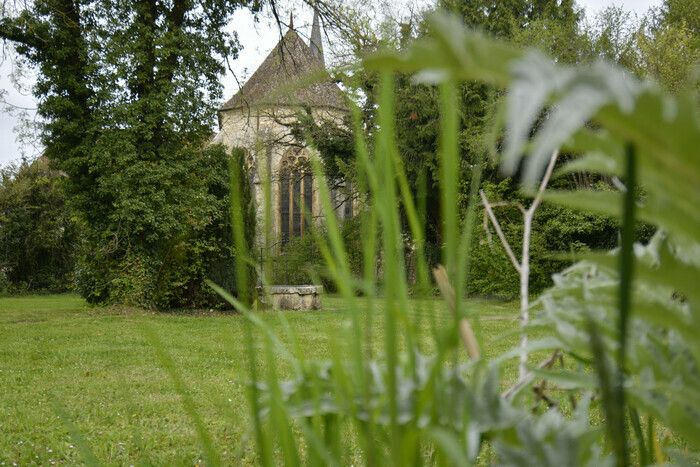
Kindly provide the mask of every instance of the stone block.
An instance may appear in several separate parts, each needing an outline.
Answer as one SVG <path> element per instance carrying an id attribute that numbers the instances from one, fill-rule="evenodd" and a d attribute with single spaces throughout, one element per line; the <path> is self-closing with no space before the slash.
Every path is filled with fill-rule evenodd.
<path id="1" fill-rule="evenodd" d="M 267 294 L 270 298 L 273 309 L 282 310 L 316 310 L 321 308 L 321 301 L 320 296 L 323 292 L 323 286 L 307 285 L 300 285 L 296 286 L 284 285 L 277 285 L 266 288 Z"/>

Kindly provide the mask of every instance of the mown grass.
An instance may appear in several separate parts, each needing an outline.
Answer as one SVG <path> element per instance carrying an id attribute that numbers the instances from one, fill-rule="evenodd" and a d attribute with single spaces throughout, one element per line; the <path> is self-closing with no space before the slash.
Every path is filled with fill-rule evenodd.
<path id="1" fill-rule="evenodd" d="M 172 359 L 185 382 L 224 462 L 231 465 L 247 463 L 254 450 L 249 434 L 249 416 L 243 383 L 247 377 L 242 315 L 221 313 L 186 313 L 160 314 L 137 309 L 112 309 L 90 308 L 76 296 L 36 296 L 0 299 L 0 464 L 73 464 L 82 460 L 76 443 L 69 433 L 66 422 L 74 424 L 100 462 L 111 464 L 193 464 L 202 459 L 202 450 L 192 424 L 168 375 L 163 369 L 145 330 L 153 330 Z M 327 358 L 330 350 L 330 341 L 345 332 L 348 326 L 341 299 L 326 296 L 323 310 L 315 312 L 288 312 L 283 315 L 296 334 L 303 352 L 310 358 Z M 466 305 L 473 315 L 479 316 L 484 355 L 490 359 L 517 345 L 517 306 L 508 303 L 469 300 Z M 276 312 L 260 312 L 261 316 L 286 343 L 285 330 Z M 377 312 L 372 326 L 377 330 L 373 346 L 380 349 L 383 344 L 381 313 Z M 513 361 L 504 367 L 504 381 L 514 381 L 517 366 Z M 434 303 L 438 317 L 449 316 L 437 299 Z M 290 374 L 283 364 L 280 369 L 283 376 Z M 56 415 L 62 411 L 67 420 Z"/>

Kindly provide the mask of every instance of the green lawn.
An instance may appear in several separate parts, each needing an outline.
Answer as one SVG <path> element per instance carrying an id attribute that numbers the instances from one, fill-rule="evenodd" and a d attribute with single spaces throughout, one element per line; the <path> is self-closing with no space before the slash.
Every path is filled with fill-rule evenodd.
<path id="1" fill-rule="evenodd" d="M 241 464 L 253 449 L 248 434 L 248 415 L 242 383 L 246 379 L 243 319 L 240 315 L 216 313 L 164 314 L 145 311 L 91 308 L 76 296 L 32 296 L 0 299 L 0 464 L 73 464 L 82 460 L 67 427 L 72 423 L 84 437 L 100 462 L 111 464 L 194 464 L 203 456 L 196 434 L 168 375 L 162 368 L 144 331 L 150 328 L 159 336 L 167 353 L 173 358 L 223 458 L 230 464 Z M 340 298 L 325 297 L 323 312 L 288 312 L 284 314 L 307 356 L 321 358 L 329 356 L 330 342 L 347 333 L 347 324 Z M 515 304 L 469 300 L 468 308 L 481 317 L 479 327 L 486 356 L 498 355 L 516 344 L 517 336 L 512 333 L 518 326 Z M 283 326 L 276 312 L 261 312 L 285 342 Z M 381 320 L 378 316 L 374 326 L 378 331 L 374 346 L 381 346 Z M 506 368 L 506 379 L 512 379 L 514 363 Z M 448 315 L 440 308 L 435 312 L 446 319 Z"/>

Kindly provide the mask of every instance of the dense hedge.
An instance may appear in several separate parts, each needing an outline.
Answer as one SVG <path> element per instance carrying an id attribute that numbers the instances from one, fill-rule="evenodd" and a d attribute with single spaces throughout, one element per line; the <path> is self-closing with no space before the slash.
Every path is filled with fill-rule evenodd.
<path id="1" fill-rule="evenodd" d="M 543 202 L 536 212 L 533 222 L 530 251 L 530 294 L 537 294 L 552 285 L 551 277 L 572 262 L 562 258 L 568 254 L 597 250 L 606 251 L 615 248 L 618 244 L 620 224 L 614 218 L 586 213 Z M 480 217 L 472 252 L 472 267 L 467 289 L 470 295 L 514 299 L 519 293 L 519 276 L 510 262 L 493 228 L 488 222 L 489 235 L 484 228 L 483 217 Z M 522 245 L 523 221 L 521 212 L 515 204 L 519 202 L 526 206 L 530 202 L 515 192 L 516 186 L 512 179 L 506 179 L 499 183 L 485 183 L 484 187 L 493 203 L 507 199 L 513 204 L 494 208 L 503 231 L 518 258 Z M 640 224 L 637 230 L 638 241 L 647 241 L 655 231 L 650 225 Z M 609 189 L 606 184 L 600 183 L 594 188 L 602 190 Z"/>
<path id="2" fill-rule="evenodd" d="M 154 240 L 133 244 L 126 239 L 118 239 L 119 226 L 117 219 L 112 219 L 111 238 L 104 238 L 103 234 L 107 229 L 84 229 L 85 238 L 78 259 L 75 278 L 76 289 L 91 303 L 119 303 L 161 309 L 188 307 L 195 308 L 223 305 L 222 301 L 204 281 L 209 278 L 235 294 L 234 260 L 235 252 L 232 245 L 229 192 L 229 163 L 242 164 L 242 152 L 234 150 L 233 156 L 222 146 L 215 145 L 200 149 L 191 149 L 198 154 L 178 157 L 182 164 L 172 175 L 172 192 L 164 194 L 170 198 L 169 205 L 157 211 L 154 205 L 136 207 L 123 222 L 131 224 L 130 235 L 138 235 L 139 230 L 152 231 L 157 228 L 162 230 Z M 254 220 L 245 221 L 250 238 L 254 230 Z M 157 224 L 159 217 L 173 224 L 167 228 Z M 250 190 L 246 189 L 244 194 L 250 205 Z M 145 216 L 154 215 L 152 220 Z"/>

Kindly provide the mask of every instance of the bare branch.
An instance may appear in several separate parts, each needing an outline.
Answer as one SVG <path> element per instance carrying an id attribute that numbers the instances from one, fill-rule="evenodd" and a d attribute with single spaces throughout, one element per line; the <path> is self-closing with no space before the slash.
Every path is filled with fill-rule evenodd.
<path id="1" fill-rule="evenodd" d="M 612 177 L 612 183 L 617 189 L 623 193 L 625 193 L 627 190 L 626 186 L 623 183 L 619 178 L 615 176 L 616 177 Z"/>
<path id="2" fill-rule="evenodd" d="M 491 222 L 494 227 L 501 242 L 508 256 L 516 271 L 520 272 L 521 267 L 514 254 L 511 247 L 502 231 L 502 230 L 498 221 L 494 214 L 490 204 L 483 190 L 480 190 L 480 194 L 483 204 Z"/>
<path id="3" fill-rule="evenodd" d="M 520 379 L 517 383 L 501 394 L 502 397 L 508 399 L 514 396 L 520 389 L 529 384 L 533 381 L 535 377 L 534 373 L 530 372 L 524 377 Z M 551 367 L 557 360 L 560 357 L 561 353 L 559 350 L 555 350 L 549 358 L 540 363 L 537 367 L 537 369 L 543 369 Z"/>
<path id="4" fill-rule="evenodd" d="M 547 186 L 553 172 L 554 167 L 559 154 L 559 150 L 557 148 L 552 154 L 548 165 L 542 180 L 539 187 L 538 191 L 531 205 L 528 210 L 528 213 L 534 213 L 540 203 L 542 199 L 543 194 Z"/>
<path id="5" fill-rule="evenodd" d="M 541 182 L 537 193 L 530 207 L 525 211 L 523 211 L 523 233 L 520 275 L 521 326 L 522 332 L 520 344 L 521 350 L 519 368 L 520 379 L 524 380 L 528 373 L 527 368 L 528 352 L 527 350 L 528 338 L 525 328 L 529 322 L 529 287 L 530 265 L 530 249 L 532 225 L 535 212 L 541 201 L 546 188 L 553 171 L 559 151 L 555 150 L 552 154 L 547 168 Z"/>

